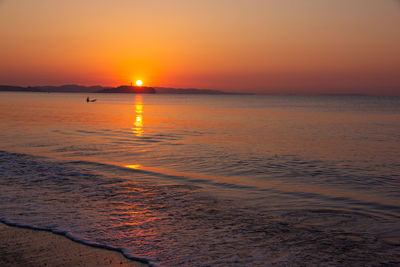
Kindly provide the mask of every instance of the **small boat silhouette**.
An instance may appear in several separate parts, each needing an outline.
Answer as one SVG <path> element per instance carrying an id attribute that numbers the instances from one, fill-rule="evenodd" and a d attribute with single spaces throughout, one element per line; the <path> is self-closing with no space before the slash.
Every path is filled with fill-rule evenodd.
<path id="1" fill-rule="evenodd" d="M 90 102 L 96 102 L 97 99 L 91 99 Z"/>

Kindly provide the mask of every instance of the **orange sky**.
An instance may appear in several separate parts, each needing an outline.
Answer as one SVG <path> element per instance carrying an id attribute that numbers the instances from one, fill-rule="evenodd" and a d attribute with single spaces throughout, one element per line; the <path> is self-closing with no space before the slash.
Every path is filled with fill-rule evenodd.
<path id="1" fill-rule="evenodd" d="M 74 83 L 88 85 L 96 84 L 114 86 L 128 83 L 132 80 L 142 79 L 147 86 L 186 87 L 206 88 L 240 92 L 283 93 L 341 93 L 400 94 L 400 4 L 394 0 L 206 0 L 197 1 L 171 0 L 122 0 L 118 1 L 102 0 L 73 0 L 65 1 L 43 0 L 0 0 L 0 84 L 27 85 L 57 85 Z"/>

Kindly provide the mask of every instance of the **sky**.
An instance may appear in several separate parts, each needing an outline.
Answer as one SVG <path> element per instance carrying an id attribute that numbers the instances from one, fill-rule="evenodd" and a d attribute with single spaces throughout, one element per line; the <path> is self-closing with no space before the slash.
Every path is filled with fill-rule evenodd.
<path id="1" fill-rule="evenodd" d="M 65 1 L 43 0 L 0 0 L 0 84 L 19 85 L 55 85 L 70 84 L 116 86 L 141 79 L 146 86 L 157 86 L 181 88 L 204 88 L 235 92 L 312 94 L 329 93 L 392 95 L 400 95 L 400 1 L 396 0 L 157 0 L 71 0 Z"/>

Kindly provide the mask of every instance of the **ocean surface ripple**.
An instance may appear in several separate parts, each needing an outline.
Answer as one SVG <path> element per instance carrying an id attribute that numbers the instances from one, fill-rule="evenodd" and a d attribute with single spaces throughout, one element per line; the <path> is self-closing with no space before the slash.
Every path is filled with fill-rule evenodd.
<path id="1" fill-rule="evenodd" d="M 399 225 L 390 220 L 360 212 L 328 209 L 302 209 L 269 211 L 250 207 L 242 203 L 227 199 L 215 197 L 198 186 L 188 185 L 149 185 L 144 176 L 156 174 L 133 173 L 131 178 L 120 178 L 114 175 L 109 176 L 93 173 L 83 164 L 63 162 L 53 162 L 46 159 L 20 154 L 0 152 L 1 189 L 0 204 L 1 221 L 64 233 L 74 239 L 86 243 L 121 249 L 128 257 L 145 259 L 153 265 L 166 266 L 180 265 L 189 266 L 210 266 L 245 265 L 250 266 L 273 265 L 301 265 L 305 262 L 311 265 L 316 264 L 356 266 L 394 265 L 400 260 Z"/>
<path id="2" fill-rule="evenodd" d="M 143 260 L 155 266 L 399 266 L 400 259 L 400 98 L 353 96 L 227 96 L 96 94 L 96 103 L 86 103 L 86 94 L 0 93 L 0 220 L 6 223 L 52 231 L 84 243 L 119 250 L 128 257 Z"/>

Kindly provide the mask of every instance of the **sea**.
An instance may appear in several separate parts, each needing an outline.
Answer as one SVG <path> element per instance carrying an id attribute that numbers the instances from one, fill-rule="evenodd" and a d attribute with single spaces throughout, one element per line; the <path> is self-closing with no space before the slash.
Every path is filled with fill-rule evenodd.
<path id="1" fill-rule="evenodd" d="M 51 231 L 86 244 L 120 251 L 127 257 L 147 262 L 152 266 L 400 266 L 400 97 L 352 96 L 238 95 L 112 94 L 0 92 L 0 220 L 9 224 Z M 87 103 L 87 96 L 97 101 Z"/>

